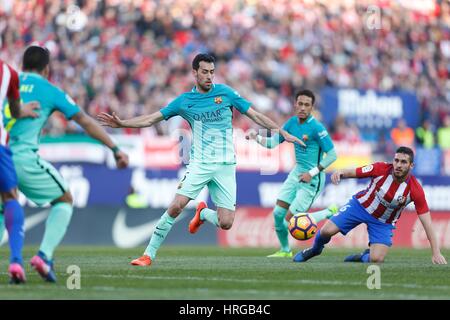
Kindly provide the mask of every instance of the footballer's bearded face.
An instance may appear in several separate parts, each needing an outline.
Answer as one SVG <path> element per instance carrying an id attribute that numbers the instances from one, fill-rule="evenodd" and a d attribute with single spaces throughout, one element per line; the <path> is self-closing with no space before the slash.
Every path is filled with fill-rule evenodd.
<path id="1" fill-rule="evenodd" d="M 198 70 L 193 70 L 193 74 L 195 78 L 197 89 L 200 92 L 204 93 L 208 92 L 211 88 L 214 80 L 214 76 L 215 68 L 214 63 L 210 62 L 200 61 Z"/>
<path id="2" fill-rule="evenodd" d="M 305 121 L 308 118 L 312 111 L 313 107 L 312 98 L 308 96 L 304 95 L 299 95 L 301 96 L 298 96 L 296 101 L 295 104 L 295 110 L 298 117 L 301 121 Z"/>
<path id="3" fill-rule="evenodd" d="M 400 180 L 405 180 L 414 165 L 411 161 L 410 157 L 408 154 L 400 153 L 396 153 L 393 160 L 393 173 L 394 177 Z"/>

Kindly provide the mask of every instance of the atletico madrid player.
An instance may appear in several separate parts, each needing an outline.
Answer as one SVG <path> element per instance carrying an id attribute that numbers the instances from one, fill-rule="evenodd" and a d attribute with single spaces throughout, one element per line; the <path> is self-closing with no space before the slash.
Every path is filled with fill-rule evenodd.
<path id="1" fill-rule="evenodd" d="M 409 203 L 414 202 L 418 216 L 424 228 L 432 250 L 432 263 L 437 264 L 447 264 L 446 260 L 441 254 L 434 230 L 433 230 L 431 217 L 423 189 L 420 183 L 410 172 L 414 164 L 414 153 L 409 147 L 400 147 L 396 151 L 392 164 L 378 162 L 367 166 L 354 169 L 335 171 L 331 178 L 333 183 L 338 184 L 341 179 L 352 178 L 372 178 L 368 188 L 359 192 L 328 221 L 316 235 L 313 247 L 300 251 L 294 258 L 294 262 L 304 262 L 321 253 L 325 245 L 330 241 L 332 236 L 340 232 L 344 235 L 361 223 L 366 223 L 368 232 L 370 248 L 361 253 L 348 256 L 344 261 L 349 262 L 372 262 L 379 263 L 383 262 L 389 248 L 392 244 L 393 229 L 400 216 L 402 211 Z"/>

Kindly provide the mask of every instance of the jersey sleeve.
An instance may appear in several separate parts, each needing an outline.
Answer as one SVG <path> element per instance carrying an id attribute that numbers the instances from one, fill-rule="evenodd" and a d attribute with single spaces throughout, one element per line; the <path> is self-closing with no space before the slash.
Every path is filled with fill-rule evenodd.
<path id="1" fill-rule="evenodd" d="M 252 104 L 247 100 L 240 96 L 240 94 L 235 90 L 230 87 L 226 86 L 227 94 L 231 101 L 232 106 L 236 108 L 240 113 L 245 114 L 251 106 Z"/>
<path id="2" fill-rule="evenodd" d="M 7 96 L 8 98 L 13 100 L 17 100 L 20 98 L 19 87 L 19 79 L 17 71 L 12 68 L 8 65 L 5 65 L 9 68 L 11 75 L 10 81 L 7 92 Z"/>
<path id="3" fill-rule="evenodd" d="M 81 110 L 81 109 L 69 95 L 60 89 L 58 88 L 53 88 L 55 89 L 54 98 L 53 104 L 54 104 L 56 110 L 62 112 L 67 119 L 70 119 Z"/>
<path id="4" fill-rule="evenodd" d="M 180 109 L 182 104 L 181 103 L 183 99 L 181 95 L 170 102 L 167 106 L 163 107 L 160 111 L 162 114 L 165 120 L 167 120 L 174 116 L 179 115 Z"/>
<path id="5" fill-rule="evenodd" d="M 286 121 L 282 128 L 284 130 L 289 133 L 291 133 L 291 128 L 292 118 L 291 118 L 287 121 Z M 285 141 L 284 137 L 280 134 L 278 134 L 279 138 L 279 143 L 283 143 Z"/>
<path id="6" fill-rule="evenodd" d="M 316 138 L 321 149 L 325 152 L 327 152 L 333 149 L 334 147 L 332 140 L 328 132 L 322 124 L 318 124 L 316 128 Z"/>
<path id="7" fill-rule="evenodd" d="M 389 171 L 392 165 L 389 164 L 384 162 L 378 162 L 373 164 L 361 167 L 356 168 L 356 174 L 357 178 L 374 177 L 382 175 Z"/>
<path id="8" fill-rule="evenodd" d="M 429 209 L 426 199 L 424 191 L 422 187 L 417 180 L 414 179 L 411 183 L 411 198 L 415 205 L 416 211 L 418 215 L 424 214 L 428 212 L 429 212 Z"/>

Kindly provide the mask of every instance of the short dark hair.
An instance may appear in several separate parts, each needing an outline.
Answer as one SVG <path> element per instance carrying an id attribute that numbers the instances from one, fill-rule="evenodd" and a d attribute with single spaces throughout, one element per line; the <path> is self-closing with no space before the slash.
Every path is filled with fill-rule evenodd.
<path id="1" fill-rule="evenodd" d="M 306 89 L 301 89 L 303 90 L 299 90 L 296 94 L 295 99 L 297 102 L 298 97 L 303 95 L 306 96 L 310 97 L 312 100 L 312 105 L 314 105 L 315 101 L 315 97 L 314 93 L 310 90 Z"/>
<path id="2" fill-rule="evenodd" d="M 409 155 L 411 164 L 412 163 L 414 163 L 414 153 L 412 149 L 408 147 L 402 146 L 396 150 L 396 153 L 400 153 Z"/>
<path id="3" fill-rule="evenodd" d="M 39 72 L 43 70 L 50 62 L 50 53 L 48 49 L 40 46 L 32 45 L 27 48 L 24 53 L 22 62 L 24 71 L 29 70 L 35 70 Z"/>
<path id="4" fill-rule="evenodd" d="M 200 62 L 202 61 L 210 63 L 215 63 L 215 59 L 212 55 L 204 53 L 202 53 L 196 55 L 192 62 L 192 67 L 194 70 L 198 70 Z"/>

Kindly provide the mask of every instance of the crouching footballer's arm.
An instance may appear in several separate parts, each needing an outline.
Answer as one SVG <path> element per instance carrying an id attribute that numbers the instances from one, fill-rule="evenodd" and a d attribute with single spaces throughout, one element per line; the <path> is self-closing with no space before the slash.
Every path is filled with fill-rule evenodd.
<path id="1" fill-rule="evenodd" d="M 445 257 L 443 257 L 440 251 L 439 245 L 436 238 L 436 235 L 432 226 L 432 222 L 430 212 L 428 212 L 424 214 L 421 214 L 418 216 L 424 229 L 428 239 L 429 240 L 432 252 L 432 260 L 433 264 L 447 264 Z"/>

